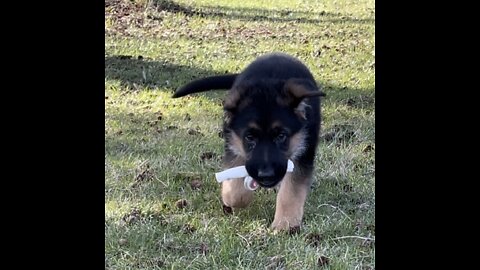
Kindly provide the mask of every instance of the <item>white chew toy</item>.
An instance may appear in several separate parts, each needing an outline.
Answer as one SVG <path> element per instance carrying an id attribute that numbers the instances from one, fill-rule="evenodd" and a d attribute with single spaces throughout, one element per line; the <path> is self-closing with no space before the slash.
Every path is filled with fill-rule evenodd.
<path id="1" fill-rule="evenodd" d="M 215 174 L 216 180 L 220 183 L 224 181 L 229 180 L 236 178 L 245 178 L 244 180 L 245 188 L 250 189 L 248 190 L 253 190 L 257 189 L 258 185 L 257 184 L 253 179 L 253 178 L 249 176 L 245 166 L 237 166 L 239 167 L 234 167 Z M 290 160 L 288 160 L 287 167 L 287 172 L 293 172 L 294 167 L 294 163 Z"/>

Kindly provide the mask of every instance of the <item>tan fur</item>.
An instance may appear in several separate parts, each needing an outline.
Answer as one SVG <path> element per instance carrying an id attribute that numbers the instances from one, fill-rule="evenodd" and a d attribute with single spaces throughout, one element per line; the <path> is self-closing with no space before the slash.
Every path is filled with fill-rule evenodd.
<path id="1" fill-rule="evenodd" d="M 305 139 L 306 135 L 305 132 L 301 131 L 292 136 L 290 139 L 289 147 L 288 151 L 288 155 L 291 159 L 295 159 L 302 154 L 303 154 L 306 149 Z"/>
<path id="2" fill-rule="evenodd" d="M 287 89 L 292 96 L 298 99 L 303 99 L 301 98 L 307 97 L 312 95 L 312 92 L 308 90 L 307 89 L 304 85 L 300 84 L 294 79 L 289 79 L 285 84 L 284 88 Z"/>
<path id="3" fill-rule="evenodd" d="M 279 128 L 283 126 L 280 121 L 276 121 L 271 124 L 271 129 Z"/>
<path id="4" fill-rule="evenodd" d="M 297 116 L 305 120 L 306 120 L 306 113 L 305 108 L 309 107 L 311 106 L 307 105 L 303 100 L 297 107 L 294 111 Z"/>
<path id="5" fill-rule="evenodd" d="M 281 183 L 276 202 L 276 208 L 274 220 L 271 226 L 274 230 L 287 230 L 291 228 L 300 226 L 302 221 L 304 210 L 304 205 L 308 192 L 308 185 L 306 179 L 297 179 L 301 181 L 295 181 L 293 173 L 287 173 Z"/>
<path id="6" fill-rule="evenodd" d="M 241 138 L 233 131 L 232 130 L 229 140 L 229 146 L 230 150 L 238 156 L 239 156 L 245 159 L 246 158 L 246 154 L 243 147 L 243 143 Z"/>
<path id="7" fill-rule="evenodd" d="M 254 122 L 250 122 L 249 124 L 248 122 L 248 127 L 252 129 L 255 129 L 260 130 L 261 128 Z"/>
<path id="8" fill-rule="evenodd" d="M 244 179 L 242 178 L 235 179 L 229 180 L 222 182 L 222 200 L 224 205 L 235 208 L 244 208 L 250 204 L 253 199 L 254 192 L 249 190 L 245 189 L 244 184 Z M 241 159 L 237 159 L 224 168 L 230 168 L 243 165 L 245 161 Z"/>
<path id="9" fill-rule="evenodd" d="M 243 177 L 238 179 L 230 180 L 222 182 L 222 198 L 224 205 L 234 208 L 244 208 L 248 206 L 253 199 L 254 192 L 249 190 L 245 189 L 244 185 L 244 181 Z"/>
<path id="10" fill-rule="evenodd" d="M 293 105 L 297 107 L 293 110 L 299 118 L 306 119 L 306 108 L 309 107 L 303 100 L 303 99 L 308 97 L 317 96 L 321 94 L 320 92 L 313 92 L 308 90 L 304 85 L 300 83 L 295 79 L 290 79 L 285 83 L 283 91 L 288 95 L 284 96 L 278 96 L 276 101 L 279 105 L 284 106 L 291 106 Z"/>
<path id="11" fill-rule="evenodd" d="M 282 106 L 290 106 L 296 100 L 300 100 L 309 95 L 310 92 L 302 85 L 297 83 L 295 80 L 289 79 L 285 84 L 283 90 L 286 95 L 284 96 L 278 96 L 276 99 L 277 103 Z"/>
<path id="12" fill-rule="evenodd" d="M 231 89 L 225 99 L 224 106 L 225 109 L 227 110 L 231 110 L 235 108 L 240 98 L 240 92 L 237 90 L 239 89 Z"/>
<path id="13" fill-rule="evenodd" d="M 225 99 L 224 105 L 224 109 L 229 110 L 233 110 L 235 109 L 240 110 L 246 107 L 250 104 L 252 100 L 251 99 L 247 97 L 241 98 L 242 94 L 245 90 L 242 88 L 238 88 L 238 87 L 230 90 L 228 95 Z"/>

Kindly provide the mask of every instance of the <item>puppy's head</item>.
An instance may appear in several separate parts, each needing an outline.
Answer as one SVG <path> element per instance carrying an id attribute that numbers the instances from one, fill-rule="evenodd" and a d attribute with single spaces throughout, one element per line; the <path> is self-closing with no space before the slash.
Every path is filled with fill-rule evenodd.
<path id="1" fill-rule="evenodd" d="M 249 81 L 235 86 L 229 93 L 224 103 L 225 115 L 224 131 L 225 131 L 228 149 L 227 150 L 244 159 L 246 168 L 249 174 L 261 186 L 267 188 L 276 186 L 283 178 L 286 172 L 288 159 L 294 159 L 301 155 L 306 148 L 306 134 L 304 127 L 308 120 L 306 112 L 309 108 L 304 99 L 323 95 L 311 81 L 297 79 L 291 79 L 287 81 L 275 80 Z"/>

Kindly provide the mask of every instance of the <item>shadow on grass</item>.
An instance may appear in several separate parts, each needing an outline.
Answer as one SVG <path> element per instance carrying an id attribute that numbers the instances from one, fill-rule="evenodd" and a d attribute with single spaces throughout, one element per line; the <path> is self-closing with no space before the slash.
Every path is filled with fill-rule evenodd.
<path id="1" fill-rule="evenodd" d="M 176 2 L 168 0 L 157 0 L 153 2 L 153 7 L 160 11 L 165 11 L 177 13 L 182 13 L 188 16 L 213 17 L 224 17 L 230 19 L 234 19 L 250 21 L 290 22 L 295 22 L 316 24 L 325 22 L 336 23 L 374 23 L 374 18 L 360 19 L 347 16 L 340 13 L 334 13 L 322 11 L 320 12 L 312 12 L 285 10 L 270 10 L 254 8 L 234 8 L 218 6 L 212 7 L 192 7 L 176 3 Z M 309 17 L 316 17 L 319 19 L 312 19 Z"/>
<path id="2" fill-rule="evenodd" d="M 118 80 L 124 86 L 134 89 L 138 87 L 149 87 L 156 88 L 161 87 L 173 91 L 184 84 L 196 79 L 204 77 L 225 74 L 229 73 L 228 69 L 222 73 L 216 72 L 209 70 L 193 67 L 173 64 L 165 62 L 155 61 L 148 60 L 138 56 L 124 55 L 114 55 L 105 58 L 105 79 Z M 350 88 L 338 85 L 330 85 L 319 82 L 319 84 L 327 95 L 326 99 L 333 99 L 340 103 L 356 108 L 374 108 L 374 89 L 360 89 Z"/>
<path id="3" fill-rule="evenodd" d="M 122 85 L 130 89 L 136 89 L 144 87 L 156 88 L 162 88 L 174 91 L 175 89 L 192 80 L 206 76 L 219 75 L 223 73 L 216 73 L 210 70 L 187 66 L 172 64 L 167 62 L 155 61 L 143 58 L 142 56 L 124 55 L 114 55 L 105 57 L 105 79 L 118 80 Z M 227 73 L 228 71 L 223 72 Z"/>
<path id="4" fill-rule="evenodd" d="M 375 108 L 375 88 L 367 89 L 357 88 L 353 88 L 342 86 L 337 85 L 323 84 L 321 82 L 318 84 L 322 85 L 322 90 L 328 95 L 323 100 L 328 100 L 330 104 L 340 105 L 344 105 L 350 108 L 355 109 L 364 109 L 372 112 Z"/>

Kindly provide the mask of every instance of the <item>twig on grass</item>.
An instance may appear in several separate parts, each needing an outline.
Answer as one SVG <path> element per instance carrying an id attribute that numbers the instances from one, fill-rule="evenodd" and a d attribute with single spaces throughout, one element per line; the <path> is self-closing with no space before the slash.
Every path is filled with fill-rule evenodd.
<path id="1" fill-rule="evenodd" d="M 322 205 L 318 205 L 320 206 L 318 207 L 327 206 L 334 208 L 334 209 L 339 211 L 346 217 L 351 221 L 353 222 L 353 220 L 343 211 L 339 208 L 330 204 L 320 204 Z"/>

